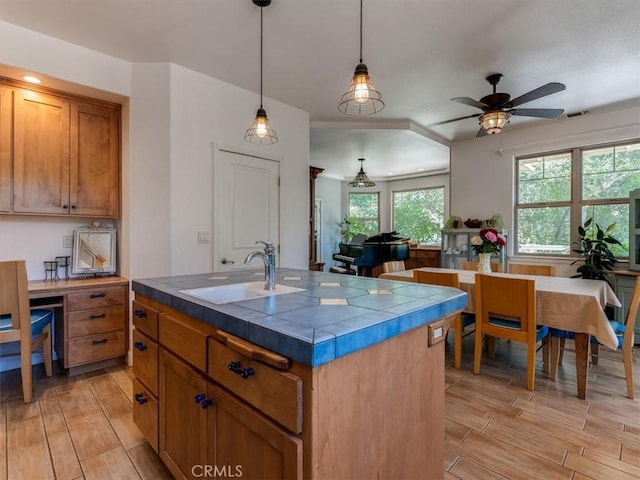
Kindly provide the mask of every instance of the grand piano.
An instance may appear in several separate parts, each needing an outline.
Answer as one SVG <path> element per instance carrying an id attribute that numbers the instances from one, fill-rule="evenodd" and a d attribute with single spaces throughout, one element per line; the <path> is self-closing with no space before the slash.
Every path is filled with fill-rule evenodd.
<path id="1" fill-rule="evenodd" d="M 352 266 L 356 266 L 358 275 L 371 277 L 374 268 L 388 261 L 405 260 L 409 258 L 409 246 L 407 239 L 397 236 L 397 232 L 393 231 L 394 232 L 382 233 L 367 238 L 366 235 L 358 234 L 348 244 L 344 243 L 340 243 L 340 252 L 333 254 L 333 259 L 343 264 L 343 267 L 333 267 L 330 271 L 341 273 L 349 273 L 353 272 Z"/>

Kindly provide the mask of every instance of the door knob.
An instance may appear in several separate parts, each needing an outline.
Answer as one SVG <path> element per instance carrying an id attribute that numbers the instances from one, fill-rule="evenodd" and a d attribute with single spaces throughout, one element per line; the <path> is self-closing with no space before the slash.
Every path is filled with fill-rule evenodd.
<path id="1" fill-rule="evenodd" d="M 220 260 L 221 264 L 231 264 L 231 265 L 235 263 L 233 260 L 228 259 L 224 257 Z"/>

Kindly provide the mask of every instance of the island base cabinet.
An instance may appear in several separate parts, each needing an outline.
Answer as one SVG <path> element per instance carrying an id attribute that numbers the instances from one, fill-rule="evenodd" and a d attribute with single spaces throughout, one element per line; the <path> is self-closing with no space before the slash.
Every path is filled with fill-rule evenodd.
<path id="1" fill-rule="evenodd" d="M 302 441 L 284 430 L 222 388 L 215 385 L 202 374 L 161 347 L 159 387 L 160 418 L 159 455 L 174 476 L 179 479 L 212 478 L 241 478 L 251 480 L 275 479 L 282 480 L 303 480 L 303 454 Z"/>

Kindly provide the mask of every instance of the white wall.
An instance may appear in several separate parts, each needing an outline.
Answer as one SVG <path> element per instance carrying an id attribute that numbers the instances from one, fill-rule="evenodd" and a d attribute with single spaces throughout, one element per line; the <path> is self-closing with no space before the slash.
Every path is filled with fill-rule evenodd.
<path id="1" fill-rule="evenodd" d="M 463 220 L 467 218 L 488 218 L 495 213 L 501 214 L 509 231 L 513 232 L 514 172 L 514 158 L 521 155 L 630 139 L 640 138 L 640 108 L 637 103 L 630 102 L 630 108 L 613 112 L 594 114 L 568 119 L 541 121 L 538 126 L 522 129 L 505 129 L 501 134 L 454 143 L 451 148 L 451 205 L 450 214 L 460 216 Z M 552 259 L 545 259 L 545 263 L 554 263 L 558 265 L 557 272 L 559 276 L 569 275 L 575 269 L 569 265 L 569 260 L 556 260 Z M 509 255 L 513 255 L 513 244 L 509 248 Z"/>
<path id="2" fill-rule="evenodd" d="M 338 251 L 341 239 L 339 223 L 344 215 L 341 208 L 341 195 L 342 183 L 340 180 L 324 177 L 320 174 L 317 178 L 315 183 L 316 193 L 316 198 L 322 200 L 322 258 L 325 264 L 324 270 L 328 271 L 330 266 L 335 264 L 331 256 Z"/>

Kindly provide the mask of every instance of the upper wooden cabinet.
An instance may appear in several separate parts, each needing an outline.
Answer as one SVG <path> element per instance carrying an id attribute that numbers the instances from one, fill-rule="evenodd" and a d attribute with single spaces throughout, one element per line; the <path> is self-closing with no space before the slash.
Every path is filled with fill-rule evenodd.
<path id="1" fill-rule="evenodd" d="M 0 212 L 11 212 L 16 214 L 67 215 L 87 217 L 118 218 L 120 211 L 120 107 L 97 100 L 95 104 L 80 98 L 18 88 L 11 89 L 0 86 L 0 155 Z M 5 96 L 9 98 L 13 94 L 12 110 L 5 114 Z M 11 195 L 6 192 L 12 188 L 12 206 L 6 204 Z M 6 122 L 11 128 L 1 128 Z M 12 158 L 12 163 L 4 158 Z"/>

